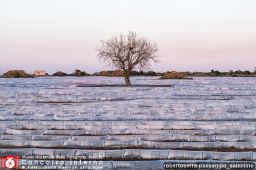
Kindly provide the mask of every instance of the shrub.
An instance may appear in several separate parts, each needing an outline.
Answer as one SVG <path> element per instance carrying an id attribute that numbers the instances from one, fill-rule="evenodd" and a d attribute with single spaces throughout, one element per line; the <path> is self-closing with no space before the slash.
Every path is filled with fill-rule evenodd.
<path id="1" fill-rule="evenodd" d="M 3 77 L 6 78 L 25 78 L 32 77 L 30 75 L 23 70 L 11 70 L 3 74 Z"/>
<path id="2" fill-rule="evenodd" d="M 166 72 L 162 77 L 159 78 L 161 79 L 189 79 L 185 74 L 181 72 L 171 71 L 170 72 Z"/>
<path id="3" fill-rule="evenodd" d="M 68 76 L 68 74 L 61 71 L 59 71 L 55 73 L 54 72 L 53 76 Z"/>

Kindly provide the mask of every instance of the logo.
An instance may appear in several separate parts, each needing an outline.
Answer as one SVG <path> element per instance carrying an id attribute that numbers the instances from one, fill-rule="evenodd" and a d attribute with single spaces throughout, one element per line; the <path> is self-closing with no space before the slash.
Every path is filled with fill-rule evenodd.
<path id="1" fill-rule="evenodd" d="M 2 168 L 5 169 L 3 168 L 12 169 L 18 169 L 19 163 L 19 161 L 20 157 L 18 156 L 5 156 L 7 157 L 2 157 Z"/>

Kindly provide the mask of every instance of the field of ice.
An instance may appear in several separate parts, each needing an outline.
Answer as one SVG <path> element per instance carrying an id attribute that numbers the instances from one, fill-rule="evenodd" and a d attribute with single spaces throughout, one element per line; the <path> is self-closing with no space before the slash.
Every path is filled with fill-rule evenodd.
<path id="1" fill-rule="evenodd" d="M 132 84 L 147 84 L 175 85 L 171 87 L 76 87 L 80 84 L 124 84 L 123 78 L 92 77 L 46 77 L 42 78 L 22 79 L 0 79 L 0 156 L 11 154 L 28 155 L 88 155 L 92 154 L 101 155 L 105 162 L 104 169 L 122 166 L 134 169 L 161 169 L 164 160 L 181 160 L 234 161 L 256 161 L 256 78 L 212 78 L 208 77 L 189 80 L 160 80 L 156 77 L 132 77 Z"/>

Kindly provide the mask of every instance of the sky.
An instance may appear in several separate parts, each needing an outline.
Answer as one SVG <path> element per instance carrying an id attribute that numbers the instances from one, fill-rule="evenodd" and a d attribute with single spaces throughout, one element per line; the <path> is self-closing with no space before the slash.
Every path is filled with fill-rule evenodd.
<path id="1" fill-rule="evenodd" d="M 98 60 L 96 49 L 100 44 L 101 40 L 106 40 L 119 33 L 128 33 L 130 30 L 136 32 L 138 36 L 145 37 L 151 41 L 157 43 L 159 50 L 159 63 L 152 65 L 151 70 L 160 71 L 174 70 L 181 71 L 209 71 L 212 69 L 223 71 L 236 70 L 240 69 L 253 71 L 256 66 L 256 0 L 21 0 L 0 0 L 0 74 L 11 69 L 23 69 L 28 72 L 32 72 L 37 69 L 42 69 L 50 73 L 61 70 L 69 73 L 76 69 L 84 70 L 90 73 L 105 69 L 113 69 Z"/>

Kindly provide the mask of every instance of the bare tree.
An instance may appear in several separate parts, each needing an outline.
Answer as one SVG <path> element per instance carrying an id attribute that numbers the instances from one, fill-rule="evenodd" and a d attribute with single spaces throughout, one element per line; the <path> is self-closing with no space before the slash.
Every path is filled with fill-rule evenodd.
<path id="1" fill-rule="evenodd" d="M 100 47 L 96 49 L 98 51 L 98 55 L 100 59 L 108 63 L 109 63 L 118 69 L 124 70 L 125 82 L 127 86 L 131 86 L 130 76 L 130 72 L 135 69 L 145 69 L 145 68 L 150 66 L 151 62 L 157 62 L 158 57 L 155 53 L 159 50 L 158 49 L 156 44 L 151 42 L 144 38 L 137 38 L 136 33 L 134 32 L 129 32 L 126 36 L 122 34 L 117 35 L 106 41 L 102 41 L 102 43 Z"/>

